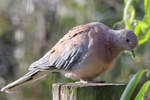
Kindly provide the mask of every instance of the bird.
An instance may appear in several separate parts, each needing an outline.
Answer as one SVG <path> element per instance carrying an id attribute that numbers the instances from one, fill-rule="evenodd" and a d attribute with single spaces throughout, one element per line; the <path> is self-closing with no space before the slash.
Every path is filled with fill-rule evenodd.
<path id="1" fill-rule="evenodd" d="M 138 44 L 138 40 L 135 34 L 132 30 L 123 29 L 115 30 L 112 29 L 100 22 L 93 22 L 86 24 L 77 26 L 68 31 L 68 33 L 63 36 L 43 57 L 36 61 L 31 64 L 28 69 L 30 71 L 17 80 L 7 85 L 0 90 L 7 93 L 14 91 L 17 88 L 24 86 L 26 84 L 31 83 L 46 76 L 48 73 L 53 72 L 58 72 L 62 73 L 65 77 L 70 78 L 74 80 L 79 80 L 82 82 L 89 81 L 87 80 L 92 80 L 103 73 L 109 70 L 115 62 L 118 57 L 122 51 L 127 50 L 131 50 L 131 51 L 134 57 L 135 55 L 133 51 L 133 50 Z"/>

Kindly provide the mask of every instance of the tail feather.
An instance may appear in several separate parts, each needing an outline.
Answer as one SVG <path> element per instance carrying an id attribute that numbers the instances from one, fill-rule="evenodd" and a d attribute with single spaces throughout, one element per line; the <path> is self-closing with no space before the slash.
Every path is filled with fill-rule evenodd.
<path id="1" fill-rule="evenodd" d="M 30 71 L 26 74 L 17 80 L 7 85 L 1 89 L 2 92 L 6 92 L 9 93 L 18 88 L 26 84 L 31 83 L 34 81 L 35 81 L 46 76 L 48 72 L 46 71 L 32 70 Z"/>

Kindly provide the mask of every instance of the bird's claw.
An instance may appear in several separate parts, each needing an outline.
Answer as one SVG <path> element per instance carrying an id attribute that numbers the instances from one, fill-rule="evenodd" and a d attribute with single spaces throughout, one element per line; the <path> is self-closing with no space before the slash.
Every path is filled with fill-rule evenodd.
<path id="1" fill-rule="evenodd" d="M 81 83 L 85 84 L 89 82 L 82 79 L 79 79 L 81 80 L 74 83 Z"/>

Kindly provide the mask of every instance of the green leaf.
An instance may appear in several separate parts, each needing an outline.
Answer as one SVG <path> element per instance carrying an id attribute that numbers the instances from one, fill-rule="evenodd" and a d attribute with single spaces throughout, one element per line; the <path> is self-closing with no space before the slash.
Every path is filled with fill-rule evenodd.
<path id="1" fill-rule="evenodd" d="M 140 45 L 146 42 L 146 40 L 147 42 L 150 37 L 150 28 L 146 34 L 145 36 L 144 34 L 144 38 L 139 40 L 138 45 Z"/>
<path id="2" fill-rule="evenodd" d="M 113 29 L 118 28 L 116 27 L 124 23 L 122 19 L 121 21 L 115 23 L 112 27 Z"/>
<path id="3" fill-rule="evenodd" d="M 140 90 L 138 94 L 139 95 L 137 95 L 135 100 L 144 100 L 144 96 L 145 94 L 148 90 L 150 86 L 150 80 L 146 82 L 145 82 L 141 89 Z"/>
<path id="4" fill-rule="evenodd" d="M 139 36 L 141 28 L 140 30 L 140 25 L 137 21 L 136 23 L 136 26 L 134 30 L 134 34 L 135 32 L 136 36 Z"/>
<path id="5" fill-rule="evenodd" d="M 125 4 L 126 4 L 124 9 L 123 18 L 123 19 L 125 23 L 125 28 L 127 29 L 131 29 L 132 27 L 131 26 L 131 22 L 133 19 L 135 15 L 135 10 L 133 10 L 132 1 L 134 0 L 124 0 Z M 131 19 L 130 20 L 130 18 L 131 18 Z"/>
<path id="6" fill-rule="evenodd" d="M 148 29 L 148 24 L 144 23 L 146 22 L 139 21 L 140 26 L 143 33 L 144 32 L 145 34 L 147 27 Z"/>
<path id="7" fill-rule="evenodd" d="M 149 21 L 150 17 L 150 0 L 144 0 L 145 13 L 144 21 L 150 24 L 150 19 Z"/>
<path id="8" fill-rule="evenodd" d="M 138 44 L 141 45 L 149 40 L 150 36 L 150 25 L 143 21 L 138 20 L 137 22 L 136 20 L 136 26 L 134 30 L 135 33 L 139 40 Z M 141 33 L 143 34 L 140 34 Z"/>
<path id="9" fill-rule="evenodd" d="M 131 80 L 130 80 L 123 93 L 120 99 L 121 100 L 130 100 L 130 98 L 136 87 L 144 73 L 145 72 L 148 70 L 142 70 L 140 71 L 133 76 Z"/>
<path id="10" fill-rule="evenodd" d="M 135 10 L 132 6 L 131 11 L 130 20 L 130 24 L 132 24 L 135 17 Z"/>

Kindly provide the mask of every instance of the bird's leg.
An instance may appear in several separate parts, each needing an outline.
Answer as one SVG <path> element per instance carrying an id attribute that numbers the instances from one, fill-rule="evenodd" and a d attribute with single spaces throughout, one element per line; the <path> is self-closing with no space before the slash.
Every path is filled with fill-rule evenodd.
<path id="1" fill-rule="evenodd" d="M 89 82 L 85 80 L 80 78 L 80 83 L 87 83 Z"/>
<path id="2" fill-rule="evenodd" d="M 102 81 L 90 80 L 86 80 L 80 79 L 80 81 L 76 83 L 106 83 L 106 81 Z"/>

